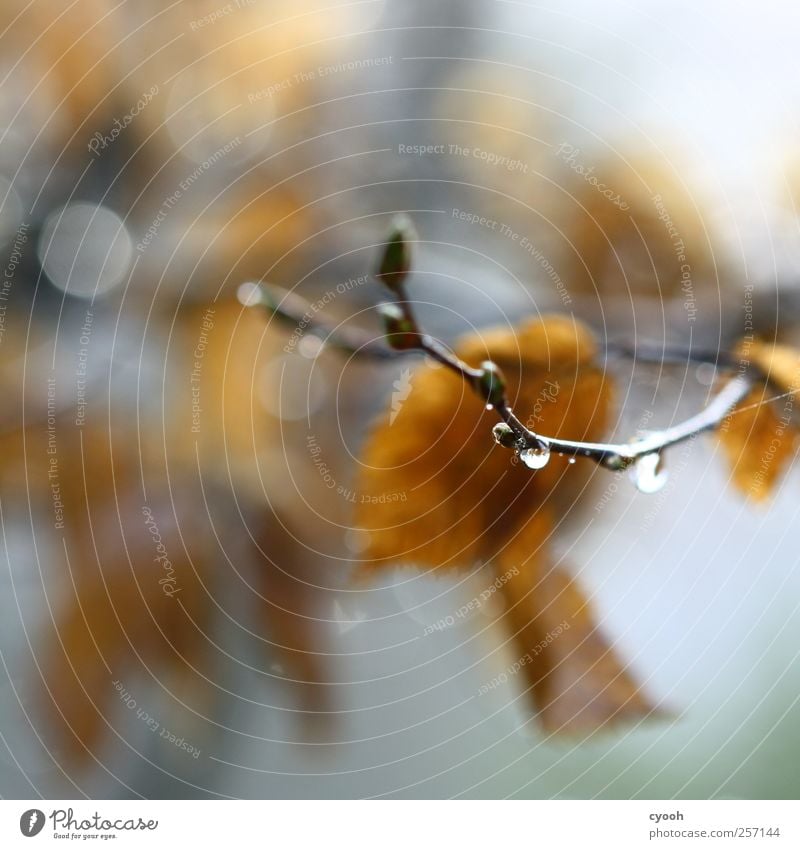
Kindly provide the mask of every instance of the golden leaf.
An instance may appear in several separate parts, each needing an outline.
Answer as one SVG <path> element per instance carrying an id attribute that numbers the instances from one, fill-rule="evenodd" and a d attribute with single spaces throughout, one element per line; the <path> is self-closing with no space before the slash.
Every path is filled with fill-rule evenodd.
<path id="1" fill-rule="evenodd" d="M 800 388 L 800 352 L 791 346 L 766 343 L 757 339 L 747 344 L 739 345 L 739 356 L 744 359 L 749 358 L 769 379 L 776 386 L 788 393 L 796 393 Z"/>
<path id="2" fill-rule="evenodd" d="M 412 561 L 438 568 L 463 565 L 493 556 L 509 525 L 519 524 L 544 502 L 565 498 L 566 490 L 577 491 L 585 484 L 590 467 L 555 456 L 535 474 L 518 462 L 508 450 L 495 445 L 490 432 L 497 418 L 458 376 L 443 367 L 425 365 L 410 375 L 411 392 L 397 413 L 375 429 L 365 444 L 357 489 L 360 503 L 355 522 L 370 533 L 366 564 L 374 568 L 388 562 Z M 591 361 L 596 349 L 589 331 L 570 319 L 554 316 L 525 323 L 517 331 L 495 330 L 460 342 L 455 352 L 473 366 L 489 358 L 498 363 L 506 374 L 510 403 L 531 428 L 551 436 L 597 441 L 606 430 L 611 397 L 610 381 Z"/>
<path id="3" fill-rule="evenodd" d="M 358 485 L 357 524 L 369 534 L 363 570 L 373 570 L 395 563 L 413 563 L 439 569 L 469 566 L 479 561 L 492 562 L 509 605 L 506 619 L 525 667 L 534 703 L 546 726 L 556 730 L 581 731 L 651 713 L 651 708 L 597 629 L 579 587 L 560 569 L 551 567 L 548 542 L 554 514 L 562 515 L 573 504 L 594 468 L 587 463 L 570 464 L 567 458 L 553 456 L 545 467 L 534 472 L 514 460 L 511 452 L 494 444 L 490 432 L 497 418 L 458 376 L 440 366 L 424 366 L 411 375 L 411 392 L 394 419 L 378 425 L 366 441 Z M 460 342 L 455 352 L 473 366 L 488 358 L 500 364 L 506 376 L 512 405 L 524 422 L 544 435 L 597 442 L 604 436 L 609 420 L 612 390 L 609 379 L 593 362 L 596 347 L 589 331 L 569 318 L 551 316 L 527 322 L 516 330 L 493 330 Z M 551 645 L 541 645 L 564 621 L 568 623 Z"/>
<path id="4" fill-rule="evenodd" d="M 768 497 L 780 477 L 787 468 L 797 448 L 798 434 L 795 416 L 796 392 L 800 385 L 800 354 L 788 346 L 768 344 L 758 340 L 742 342 L 736 351 L 743 363 L 752 362 L 770 379 L 771 385 L 788 393 L 778 399 L 770 385 L 766 383 L 754 388 L 743 401 L 723 423 L 718 431 L 722 447 L 731 466 L 733 483 L 743 493 L 758 501 Z"/>
<path id="5" fill-rule="evenodd" d="M 210 603 L 211 543 L 189 520 L 193 511 L 201 517 L 199 498 L 182 498 L 180 508 L 173 507 L 166 482 L 160 488 L 151 468 L 146 502 L 140 491 L 136 456 L 120 449 L 126 440 L 112 438 L 102 430 L 87 429 L 82 437 L 63 420 L 58 431 L 58 476 L 63 512 L 64 559 L 60 568 L 63 596 L 55 606 L 52 630 L 44 635 L 43 681 L 47 691 L 46 702 L 61 738 L 74 762 L 83 762 L 108 734 L 120 692 L 143 675 L 156 680 L 176 671 L 202 681 L 203 656 L 208 656 L 208 625 L 212 607 Z M 178 529 L 176 509 L 186 510 Z"/>
<path id="6" fill-rule="evenodd" d="M 552 533 L 552 516 L 543 511 L 536 514 L 508 540 L 494 563 L 497 581 L 506 600 L 505 620 L 516 648 L 516 663 L 524 674 L 533 704 L 544 727 L 550 731 L 582 734 L 613 724 L 632 721 L 653 714 L 653 708 L 639 691 L 635 679 L 625 668 L 595 622 L 589 603 L 577 582 L 562 568 L 553 564 L 548 541 Z"/>
<path id="7" fill-rule="evenodd" d="M 587 293 L 645 296 L 664 299 L 693 294 L 720 281 L 720 257 L 715 254 L 711 226 L 696 193 L 689 190 L 679 176 L 680 171 L 667 160 L 640 157 L 595 162 L 590 152 L 585 153 L 571 145 L 562 145 L 555 154 L 562 163 L 563 178 L 570 189 L 570 203 L 559 213 L 569 244 L 564 276 L 572 290 Z"/>
<path id="8" fill-rule="evenodd" d="M 225 300 L 206 307 L 181 310 L 176 317 L 165 374 L 163 431 L 151 418 L 145 439 L 119 415 L 109 427 L 101 405 L 90 403 L 87 424 L 77 428 L 69 412 L 58 413 L 51 433 L 44 417 L 23 430 L 0 433 L 0 495 L 10 500 L 26 490 L 48 523 L 53 513 L 53 480 L 64 512 L 57 515 L 60 558 L 49 590 L 53 619 L 41 634 L 42 702 L 57 741 L 74 764 L 86 763 L 112 735 L 124 691 L 141 703 L 157 681 L 177 699 L 188 689 L 187 710 L 208 716 L 207 704 L 217 693 L 213 663 L 222 661 L 212 630 L 215 609 L 232 604 L 249 607 L 257 617 L 252 629 L 254 641 L 268 650 L 267 669 L 279 654 L 292 688 L 307 717 L 327 716 L 329 687 L 323 686 L 326 639 L 320 635 L 324 592 L 315 590 L 312 557 L 292 536 L 291 525 L 310 524 L 308 519 L 290 514 L 284 498 L 279 519 L 267 504 L 286 483 L 260 449 L 273 443 L 288 451 L 280 423 L 258 400 L 262 368 L 282 352 L 284 338 L 266 326 L 262 318 L 236 301 Z M 247 577 L 233 573 L 225 557 L 231 541 L 230 515 L 242 509 L 258 537 L 239 532 L 236 549 Z M 287 465 L 297 455 L 280 456 Z M 52 476 L 52 461 L 57 460 L 57 476 Z M 235 486 L 236 510 L 230 509 Z"/>

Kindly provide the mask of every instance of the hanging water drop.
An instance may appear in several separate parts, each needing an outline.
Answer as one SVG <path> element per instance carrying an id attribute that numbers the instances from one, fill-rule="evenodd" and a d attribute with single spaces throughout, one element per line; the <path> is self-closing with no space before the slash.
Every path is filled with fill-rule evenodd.
<path id="1" fill-rule="evenodd" d="M 520 451 L 519 456 L 522 461 L 528 468 L 536 470 L 540 469 L 546 466 L 550 458 L 550 447 L 546 445 L 541 449 L 531 448 Z"/>
<path id="2" fill-rule="evenodd" d="M 576 459 L 575 457 L 571 457 L 567 460 L 570 465 L 574 465 L 576 463 Z"/>
<path id="3" fill-rule="evenodd" d="M 657 451 L 643 456 L 632 466 L 629 473 L 637 488 L 641 492 L 649 494 L 658 492 L 665 484 L 668 478 L 668 472 L 664 469 L 661 455 Z"/>

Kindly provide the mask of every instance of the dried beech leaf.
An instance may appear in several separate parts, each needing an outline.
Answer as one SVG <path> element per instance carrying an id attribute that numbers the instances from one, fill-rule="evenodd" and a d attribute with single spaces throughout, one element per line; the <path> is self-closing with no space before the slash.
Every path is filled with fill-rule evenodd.
<path id="1" fill-rule="evenodd" d="M 743 363 L 750 362 L 757 366 L 771 382 L 754 388 L 720 427 L 718 431 L 723 449 L 732 468 L 733 482 L 740 491 L 758 501 L 768 497 L 781 475 L 787 468 L 797 448 L 798 434 L 795 408 L 797 401 L 795 394 L 800 387 L 800 353 L 792 347 L 749 339 L 739 344 L 736 354 Z M 789 394 L 782 398 L 772 400 L 775 387 Z"/>
<path id="2" fill-rule="evenodd" d="M 768 497 L 777 481 L 790 463 L 797 447 L 797 432 L 789 419 L 778 415 L 773 402 L 764 403 L 770 396 L 770 387 L 763 386 L 753 389 L 743 401 L 723 423 L 718 432 L 722 447 L 731 466 L 733 483 L 743 493 L 758 501 Z"/>
<path id="3" fill-rule="evenodd" d="M 618 160 L 594 161 L 589 154 L 564 143 L 555 152 L 563 167 L 563 179 L 570 181 L 569 202 L 555 212 L 555 219 L 563 224 L 570 248 L 565 257 L 564 276 L 571 291 L 617 295 L 626 297 L 649 296 L 660 300 L 701 293 L 707 281 L 722 281 L 720 254 L 714 250 L 714 235 L 695 186 L 690 190 L 680 178 L 681 169 L 663 158 L 635 156 Z M 685 307 L 688 311 L 693 305 L 687 300 Z"/>
<path id="4" fill-rule="evenodd" d="M 53 631 L 45 644 L 43 676 L 57 725 L 72 757 L 80 763 L 105 737 L 119 697 L 114 685 L 116 679 L 124 685 L 143 673 L 156 679 L 178 670 L 184 677 L 203 678 L 195 669 L 208 649 L 206 636 L 211 610 L 208 584 L 211 546 L 183 522 L 183 536 L 178 533 L 169 497 L 156 498 L 153 480 L 145 515 L 142 498 L 137 498 L 136 471 L 111 455 L 111 443 L 103 433 L 87 432 L 93 450 L 81 453 L 79 446 L 64 444 L 60 469 L 65 517 L 64 599 L 54 614 Z"/>
<path id="5" fill-rule="evenodd" d="M 581 734 L 619 723 L 630 723 L 652 714 L 655 710 L 639 689 L 635 679 L 606 640 L 579 585 L 563 568 L 552 565 L 548 541 L 552 525 L 550 514 L 540 512 L 518 531 L 502 550 L 494 563 L 500 589 L 506 600 L 505 620 L 512 635 L 515 659 L 526 682 L 521 688 L 528 689 L 541 723 L 549 731 Z"/>
<path id="6" fill-rule="evenodd" d="M 632 721 L 652 713 L 650 705 L 598 629 L 580 588 L 562 569 L 553 567 L 548 554 L 553 514 L 571 505 L 592 468 L 555 456 L 536 473 L 513 461 L 509 451 L 494 445 L 489 431 L 497 419 L 458 377 L 441 367 L 423 367 L 411 377 L 412 391 L 393 421 L 375 428 L 364 450 L 357 521 L 368 533 L 367 570 L 394 563 L 418 563 L 435 569 L 470 565 L 480 560 L 492 562 L 508 604 L 504 618 L 511 631 L 535 708 L 546 728 L 580 734 L 616 722 Z M 461 342 L 456 352 L 472 365 L 491 358 L 504 368 L 514 409 L 532 428 L 549 435 L 597 442 L 603 437 L 608 422 L 612 390 L 608 380 L 592 361 L 596 349 L 588 331 L 566 318 L 551 317 L 526 323 L 516 331 L 494 330 Z"/>
<path id="7" fill-rule="evenodd" d="M 254 527 L 262 529 L 257 548 L 249 538 L 235 540 L 254 574 L 247 603 L 258 609 L 253 638 L 268 650 L 266 668 L 280 651 L 286 672 L 308 716 L 326 710 L 323 662 L 326 641 L 318 632 L 322 598 L 315 597 L 308 552 L 285 541 L 291 536 L 285 514 L 278 523 L 264 504 L 278 486 L 272 466 L 259 470 L 259 445 L 282 444 L 279 421 L 253 398 L 261 370 L 281 349 L 282 341 L 257 316 L 234 301 L 180 313 L 173 342 L 177 356 L 167 389 L 169 415 L 164 432 L 139 441 L 131 428 L 75 427 L 67 416 L 57 418 L 58 476 L 63 513 L 65 554 L 58 564 L 52 600 L 53 622 L 40 636 L 43 675 L 42 702 L 67 755 L 76 763 L 86 762 L 111 734 L 120 699 L 114 680 L 131 690 L 144 677 L 148 691 L 156 681 L 171 691 L 190 693 L 190 708 L 203 713 L 215 695 L 213 664 L 222 659 L 209 633 L 215 608 L 231 602 L 230 585 L 220 594 L 218 581 L 230 579 L 224 552 L 231 541 L 217 539 L 229 522 L 231 478 Z M 51 510 L 49 439 L 45 421 L 23 431 L 6 432 L 0 440 L 0 490 L 5 495 L 26 487 L 46 510 Z M 189 374 L 196 368 L 196 349 L 204 345 L 200 370 L 202 406 L 198 432 L 194 432 Z M 158 561 L 156 533 L 164 544 L 170 565 Z M 170 596 L 163 580 L 172 573 L 179 591 Z M 149 526 L 142 507 L 151 508 L 155 526 Z"/>
<path id="8" fill-rule="evenodd" d="M 740 356 L 744 359 L 748 358 L 755 364 L 767 375 L 774 385 L 779 387 L 786 392 L 797 392 L 800 387 L 800 353 L 795 348 L 784 345 L 766 343 L 759 340 L 755 340 L 747 345 L 741 345 L 739 349 Z M 793 397 L 791 403 L 796 403 Z"/>
<path id="9" fill-rule="evenodd" d="M 535 473 L 516 462 L 508 450 L 495 445 L 490 432 L 497 418 L 459 377 L 441 366 L 422 366 L 410 376 L 411 392 L 393 417 L 386 416 L 368 438 L 361 457 L 362 467 L 357 486 L 360 501 L 355 522 L 369 533 L 365 569 L 393 563 L 412 562 L 436 568 L 470 565 L 478 559 L 491 559 L 510 528 L 522 524 L 541 504 L 566 500 L 583 485 L 591 471 L 587 464 L 569 464 L 568 459 L 553 456 L 547 466 Z M 612 391 L 608 378 L 591 362 L 596 350 L 590 332 L 570 319 L 554 316 L 528 322 L 516 330 L 494 330 L 462 341 L 455 351 L 472 365 L 491 358 L 503 368 L 508 382 L 508 394 L 516 413 L 534 429 L 552 436 L 597 441 L 606 431 Z"/>

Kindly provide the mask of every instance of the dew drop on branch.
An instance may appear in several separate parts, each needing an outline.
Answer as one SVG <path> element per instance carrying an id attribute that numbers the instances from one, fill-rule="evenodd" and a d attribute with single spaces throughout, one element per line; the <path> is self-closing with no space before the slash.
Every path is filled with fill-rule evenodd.
<path id="1" fill-rule="evenodd" d="M 528 468 L 536 470 L 545 467 L 549 461 L 551 452 L 548 446 L 541 449 L 529 448 L 520 452 L 519 456 L 522 461 Z"/>
<path id="2" fill-rule="evenodd" d="M 655 493 L 662 489 L 668 478 L 668 472 L 664 469 L 661 455 L 657 451 L 643 456 L 630 469 L 629 473 L 637 488 L 641 492 L 649 494 Z"/>

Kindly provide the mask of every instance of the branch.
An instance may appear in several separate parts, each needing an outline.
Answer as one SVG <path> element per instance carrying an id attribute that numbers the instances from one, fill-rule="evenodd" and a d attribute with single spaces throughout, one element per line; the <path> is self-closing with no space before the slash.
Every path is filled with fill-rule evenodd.
<path id="1" fill-rule="evenodd" d="M 298 336 L 312 335 L 319 339 L 324 347 L 331 347 L 346 353 L 369 359 L 391 359 L 397 357 L 398 353 L 384 344 L 372 334 L 357 328 L 347 327 L 332 321 L 319 314 L 319 307 L 292 292 L 264 282 L 242 284 L 237 291 L 237 297 L 244 306 L 264 308 L 272 315 L 294 329 Z"/>
<path id="2" fill-rule="evenodd" d="M 661 451 L 716 426 L 751 391 L 751 379 L 740 375 L 729 382 L 704 410 L 683 422 L 659 432 L 635 439 L 625 444 L 580 442 L 544 436 L 529 429 L 514 413 L 507 400 L 505 380 L 499 367 L 491 361 L 486 361 L 474 369 L 454 355 L 436 339 L 423 332 L 419 326 L 410 301 L 406 297 L 405 284 L 411 265 L 410 259 L 411 245 L 418 240 L 411 222 L 403 216 L 395 222 L 380 265 L 376 275 L 395 296 L 395 302 L 381 307 L 389 345 L 398 351 L 421 350 L 457 374 L 496 411 L 502 422 L 495 426 L 493 433 L 497 442 L 516 451 L 523 462 L 533 469 L 544 467 L 553 451 L 561 455 L 588 458 L 608 469 L 621 470 L 647 459 L 638 469 L 641 488 L 655 489 L 664 478 L 659 469 Z"/>
<path id="3" fill-rule="evenodd" d="M 499 368 L 490 361 L 483 362 L 480 368 L 472 368 L 447 350 L 440 342 L 419 329 L 409 301 L 402 301 L 381 307 L 391 344 L 401 346 L 401 350 L 422 350 L 457 374 L 487 401 L 487 408 L 494 409 L 502 420 L 492 431 L 498 443 L 517 451 L 523 461 L 532 468 L 544 467 L 552 451 L 561 455 L 588 458 L 608 469 L 618 470 L 627 468 L 643 457 L 658 454 L 666 448 L 689 439 L 700 433 L 716 427 L 735 406 L 746 397 L 752 387 L 752 380 L 743 376 L 737 376 L 727 384 L 705 409 L 683 422 L 653 434 L 624 443 L 593 443 L 559 439 L 539 434 L 527 428 L 510 407 L 505 392 L 505 381 Z"/>
<path id="4" fill-rule="evenodd" d="M 618 341 L 609 341 L 605 347 L 605 352 L 633 360 L 638 364 L 665 365 L 686 365 L 690 363 L 707 364 L 728 369 L 738 368 L 739 360 L 736 355 L 726 351 L 693 347 L 669 346 L 647 341 L 638 341 L 636 345 Z"/>
<path id="5" fill-rule="evenodd" d="M 266 284 L 244 284 L 238 295 L 244 305 L 265 307 L 276 317 L 290 321 L 299 333 L 313 333 L 327 345 L 347 352 L 378 359 L 386 359 L 416 352 L 424 352 L 462 378 L 487 404 L 487 409 L 494 409 L 501 420 L 492 431 L 497 444 L 515 450 L 524 464 L 533 469 L 543 468 L 552 452 L 565 456 L 589 458 L 604 468 L 617 471 L 636 465 L 637 483 L 645 491 L 655 491 L 666 476 L 660 471 L 661 451 L 718 426 L 737 404 L 745 398 L 753 386 L 753 379 L 745 374 L 738 374 L 715 396 L 706 408 L 683 422 L 625 443 L 595 443 L 565 440 L 539 434 L 529 429 L 514 413 L 507 399 L 505 378 L 496 363 L 485 361 L 475 369 L 451 353 L 443 343 L 422 330 L 406 295 L 405 284 L 411 269 L 411 245 L 418 240 L 412 224 L 406 216 L 399 216 L 394 222 L 376 276 L 395 296 L 395 301 L 378 306 L 383 322 L 388 348 L 366 332 L 336 325 L 316 314 L 315 307 L 296 295 Z M 701 362 L 729 368 L 739 365 L 734 356 L 725 352 L 663 350 L 659 353 L 656 345 L 634 348 L 618 343 L 609 345 L 606 350 L 635 358 L 637 362 Z"/>

